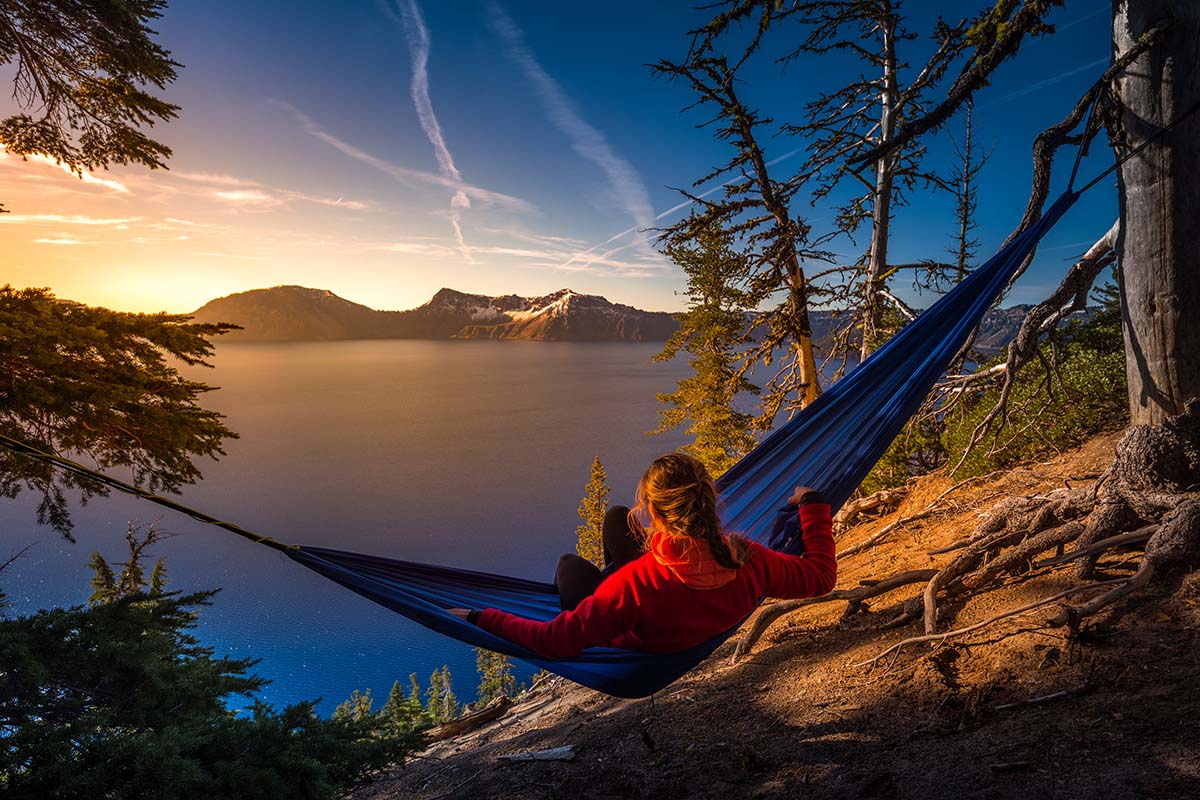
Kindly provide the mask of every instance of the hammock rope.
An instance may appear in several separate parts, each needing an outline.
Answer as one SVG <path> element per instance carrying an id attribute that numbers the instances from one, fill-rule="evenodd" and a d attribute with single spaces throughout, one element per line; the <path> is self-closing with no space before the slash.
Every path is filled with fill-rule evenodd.
<path id="1" fill-rule="evenodd" d="M 818 487 L 836 510 L 847 500 L 931 390 L 983 316 L 1004 291 L 1010 278 L 1080 195 L 1199 109 L 1199 102 L 1077 191 L 1070 187 L 1033 224 L 784 425 L 780 426 L 718 480 L 723 526 L 777 549 L 784 547 L 788 508 L 777 508 L 797 484 Z M 603 692 L 622 697 L 645 697 L 663 688 L 694 667 L 737 630 L 738 625 L 685 652 L 657 654 L 610 648 L 589 648 L 575 658 L 548 660 L 448 613 L 451 607 L 496 608 L 533 619 L 548 620 L 559 614 L 558 594 L 551 583 L 378 557 L 324 548 L 284 544 L 0 433 L 0 446 L 189 516 L 286 554 L 289 558 L 368 599 L 452 638 L 526 661 Z"/>

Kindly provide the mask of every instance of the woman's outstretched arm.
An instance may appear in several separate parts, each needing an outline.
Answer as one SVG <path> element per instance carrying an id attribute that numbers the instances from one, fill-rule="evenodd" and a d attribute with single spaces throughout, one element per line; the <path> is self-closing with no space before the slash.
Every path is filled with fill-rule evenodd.
<path id="1" fill-rule="evenodd" d="M 621 581 L 605 581 L 595 594 L 584 599 L 575 609 L 563 612 L 553 619 L 544 622 L 532 620 L 495 609 L 481 610 L 473 621 L 481 628 L 524 647 L 544 657 L 554 659 L 568 658 L 579 655 L 584 648 L 604 645 L 632 628 L 637 615 L 636 601 Z"/>
<path id="2" fill-rule="evenodd" d="M 831 591 L 836 584 L 837 571 L 836 548 L 832 534 L 831 508 L 820 493 L 807 487 L 799 487 L 790 501 L 798 506 L 805 555 L 795 556 L 776 552 L 765 547 L 756 546 L 764 567 L 768 596 L 785 599 L 821 596 Z"/>

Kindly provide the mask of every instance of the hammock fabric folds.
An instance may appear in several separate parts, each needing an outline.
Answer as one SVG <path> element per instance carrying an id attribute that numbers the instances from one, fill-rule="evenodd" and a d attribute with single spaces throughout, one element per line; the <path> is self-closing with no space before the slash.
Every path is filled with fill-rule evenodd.
<path id="1" fill-rule="evenodd" d="M 835 509 L 845 502 L 906 423 L 1036 244 L 1073 204 L 1079 195 L 1069 189 L 1030 227 L 791 420 L 779 428 L 718 480 L 725 527 L 780 550 L 788 541 L 780 531 L 778 508 L 796 485 L 811 485 L 824 493 Z M 548 620 L 559 614 L 558 594 L 552 584 L 313 547 L 283 548 L 290 558 L 365 597 L 438 632 L 464 642 L 521 659 L 608 694 L 623 697 L 644 697 L 664 688 L 699 663 L 735 631 L 731 629 L 686 652 L 655 654 L 607 648 L 590 648 L 574 659 L 548 660 L 447 613 L 449 608 L 496 608 L 533 619 Z"/>

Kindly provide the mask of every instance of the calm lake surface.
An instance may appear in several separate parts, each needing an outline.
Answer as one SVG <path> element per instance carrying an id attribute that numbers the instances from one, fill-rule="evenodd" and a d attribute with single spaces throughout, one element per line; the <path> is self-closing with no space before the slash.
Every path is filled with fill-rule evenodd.
<path id="1" fill-rule="evenodd" d="M 652 363 L 660 345 L 468 341 L 358 341 L 329 343 L 222 344 L 214 360 L 215 369 L 188 371 L 221 389 L 204 397 L 204 404 L 227 415 L 229 426 L 240 434 L 220 461 L 201 463 L 204 480 L 184 490 L 181 501 L 283 542 L 311 544 L 550 581 L 558 554 L 573 550 L 578 507 L 594 456 L 599 455 L 608 472 L 613 502 L 629 503 L 638 478 L 652 458 L 687 441 L 683 432 L 646 436 L 658 424 L 656 392 L 669 391 L 688 372 L 685 362 Z M 97 550 L 113 561 L 123 560 L 126 524 L 155 522 L 176 535 L 159 546 L 174 590 L 223 589 L 200 617 L 199 636 L 220 655 L 261 657 L 255 672 L 272 681 L 261 696 L 276 705 L 320 697 L 324 714 L 354 690 L 368 688 L 381 704 L 393 681 L 417 672 L 424 684 L 433 668 L 449 664 L 460 700 L 473 700 L 477 684 L 473 649 L 426 630 L 312 573 L 278 553 L 158 507 L 121 495 L 95 499 L 73 512 L 78 543 L 68 544 L 34 522 L 34 496 L 0 503 L 0 558 L 33 542 L 31 551 L 2 574 L 11 614 L 87 601 L 90 553 Z M 522 677 L 533 670 L 518 663 Z"/>

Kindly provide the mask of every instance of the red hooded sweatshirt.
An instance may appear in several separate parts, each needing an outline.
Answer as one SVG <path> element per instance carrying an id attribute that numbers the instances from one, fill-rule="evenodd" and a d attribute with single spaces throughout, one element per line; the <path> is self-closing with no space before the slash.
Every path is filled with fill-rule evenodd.
<path id="1" fill-rule="evenodd" d="M 550 659 L 574 657 L 587 647 L 606 646 L 662 653 L 683 651 L 739 623 L 767 596 L 784 599 L 825 595 L 836 583 L 836 561 L 829 504 L 813 503 L 799 506 L 805 555 L 785 555 L 750 541 L 750 557 L 736 571 L 715 565 L 705 543 L 655 534 L 650 551 L 613 573 L 577 607 L 543 623 L 493 609 L 482 610 L 475 621 L 480 627 Z"/>

